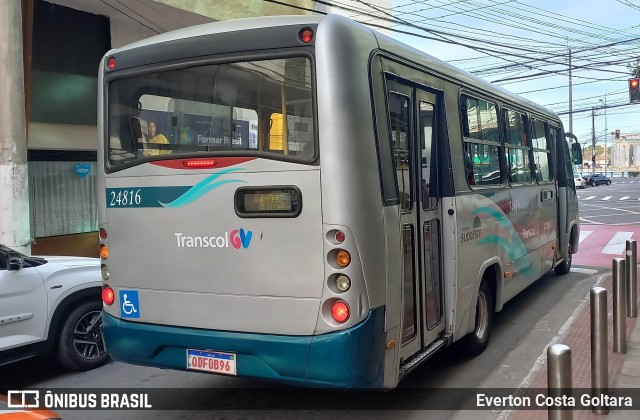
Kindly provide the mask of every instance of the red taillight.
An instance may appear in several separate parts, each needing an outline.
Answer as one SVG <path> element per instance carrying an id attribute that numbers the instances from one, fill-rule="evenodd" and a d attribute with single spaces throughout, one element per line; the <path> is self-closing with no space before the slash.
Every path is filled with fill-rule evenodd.
<path id="1" fill-rule="evenodd" d="M 217 164 L 216 160 L 210 159 L 199 159 L 195 160 L 187 160 L 183 161 L 183 165 L 188 168 L 208 168 L 216 166 Z"/>
<path id="2" fill-rule="evenodd" d="M 331 313 L 334 320 L 340 323 L 343 323 L 347 321 L 349 317 L 349 308 L 347 304 L 343 301 L 338 301 L 333 304 L 331 309 Z"/>
<path id="3" fill-rule="evenodd" d="M 110 70 L 113 70 L 116 66 L 116 61 L 114 57 L 110 57 L 107 61 L 107 65 Z"/>
<path id="4" fill-rule="evenodd" d="M 344 242 L 346 237 L 345 236 L 344 232 L 343 232 L 339 230 L 335 232 L 335 241 L 339 244 L 343 243 Z"/>
<path id="5" fill-rule="evenodd" d="M 107 286 L 103 288 L 102 295 L 103 302 L 107 305 L 112 305 L 115 299 L 114 290 Z"/>
<path id="6" fill-rule="evenodd" d="M 99 235 L 101 239 L 106 239 L 107 237 L 107 232 L 104 228 L 100 228 L 99 231 Z"/>
<path id="7" fill-rule="evenodd" d="M 313 30 L 309 28 L 303 28 L 299 33 L 299 39 L 305 44 L 310 42 L 313 38 Z"/>

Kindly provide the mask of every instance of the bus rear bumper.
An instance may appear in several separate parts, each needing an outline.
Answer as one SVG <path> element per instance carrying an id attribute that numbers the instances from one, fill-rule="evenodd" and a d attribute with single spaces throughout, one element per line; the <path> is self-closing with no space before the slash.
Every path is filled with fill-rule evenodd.
<path id="1" fill-rule="evenodd" d="M 353 388 L 382 388 L 385 350 L 384 306 L 370 311 L 366 319 L 350 329 L 317 336 L 289 336 L 230 332 L 149 324 L 127 321 L 103 313 L 104 334 L 109 353 L 114 360 L 132 364 L 166 368 L 186 371 L 187 349 L 213 350 L 237 354 L 237 376 L 254 377 L 308 387 Z"/>

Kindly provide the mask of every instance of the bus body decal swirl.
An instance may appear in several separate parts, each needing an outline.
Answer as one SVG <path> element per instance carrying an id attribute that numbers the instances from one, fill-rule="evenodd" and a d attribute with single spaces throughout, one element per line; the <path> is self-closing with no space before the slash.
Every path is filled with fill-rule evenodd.
<path id="1" fill-rule="evenodd" d="M 132 187 L 110 188 L 106 188 L 106 198 L 107 208 L 142 208 L 161 207 L 178 208 L 189 204 L 195 201 L 214 189 L 229 183 L 242 183 L 247 181 L 236 179 L 221 180 L 213 182 L 222 175 L 243 169 L 237 168 L 221 171 L 206 178 L 194 186 L 173 186 L 151 187 Z"/>
<path id="2" fill-rule="evenodd" d="M 242 171 L 245 169 L 239 168 L 230 168 L 221 171 L 206 178 L 191 188 L 182 195 L 170 202 L 167 203 L 159 202 L 164 207 L 178 208 L 188 204 L 198 199 L 210 191 L 224 184 L 239 182 L 241 183 L 246 181 L 236 179 L 224 180 L 216 182 L 212 182 L 222 175 L 233 172 Z"/>
<path id="3" fill-rule="evenodd" d="M 483 214 L 487 214 L 495 219 L 501 226 L 507 230 L 507 238 L 497 235 L 493 235 L 483 238 L 478 241 L 478 245 L 487 244 L 493 244 L 498 246 L 514 262 L 521 273 L 526 275 L 532 270 L 531 261 L 531 257 L 522 241 L 509 220 L 505 215 L 495 209 L 488 207 L 481 207 L 472 212 L 473 215 Z"/>

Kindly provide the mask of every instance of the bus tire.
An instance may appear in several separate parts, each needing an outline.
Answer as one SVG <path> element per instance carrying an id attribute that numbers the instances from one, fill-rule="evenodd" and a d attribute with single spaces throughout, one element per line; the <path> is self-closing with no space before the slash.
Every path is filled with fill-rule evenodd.
<path id="1" fill-rule="evenodd" d="M 564 275 L 569 273 L 571 268 L 572 262 L 572 257 L 573 253 L 569 252 L 568 257 L 564 259 L 561 263 L 554 267 L 554 270 L 557 275 Z"/>
<path id="2" fill-rule="evenodd" d="M 479 290 L 478 295 L 476 308 L 475 325 L 473 330 L 463 338 L 462 348 L 465 353 L 474 356 L 481 354 L 488 346 L 492 329 L 494 307 L 493 294 L 487 278 L 483 277 Z"/>

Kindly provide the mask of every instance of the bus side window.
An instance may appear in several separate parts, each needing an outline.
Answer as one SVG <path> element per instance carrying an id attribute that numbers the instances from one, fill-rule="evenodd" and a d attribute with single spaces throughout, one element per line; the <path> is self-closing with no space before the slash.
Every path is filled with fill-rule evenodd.
<path id="1" fill-rule="evenodd" d="M 553 175 L 551 170 L 552 166 L 550 140 L 547 136 L 547 123 L 536 119 L 532 119 L 532 140 L 533 154 L 536 177 L 538 182 L 548 182 L 553 180 Z"/>
<path id="2" fill-rule="evenodd" d="M 510 110 L 505 110 L 503 119 L 506 125 L 505 130 L 506 135 L 505 154 L 510 181 L 514 183 L 530 183 L 532 179 L 529 150 L 526 132 L 527 120 L 524 114 Z"/>
<path id="3" fill-rule="evenodd" d="M 503 174 L 501 169 L 500 158 L 502 147 L 500 139 L 496 105 L 492 102 L 463 95 L 461 99 L 461 123 L 464 136 L 464 157 L 465 173 L 470 186 L 478 185 L 487 186 L 502 184 Z"/>

